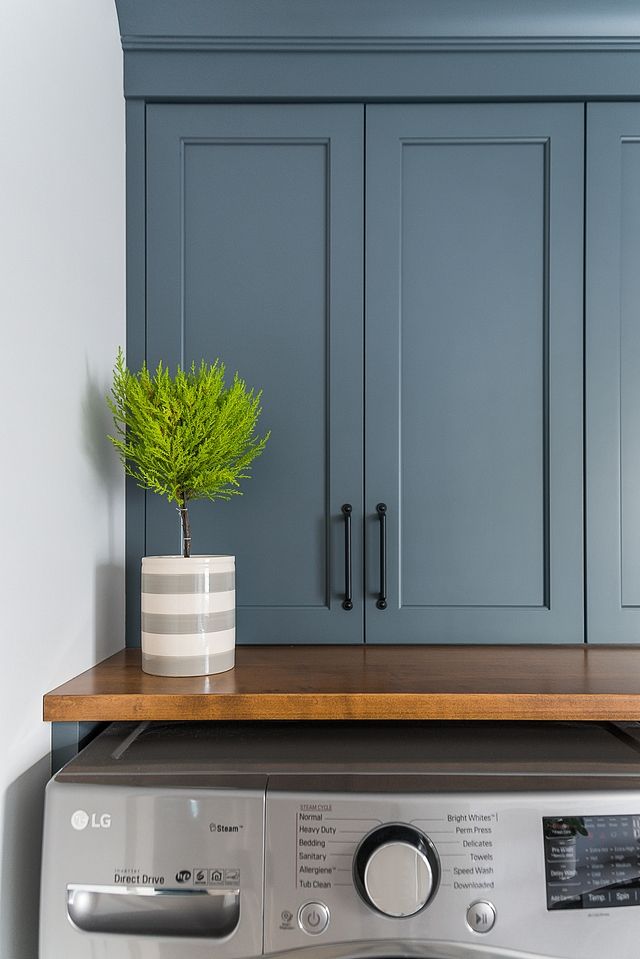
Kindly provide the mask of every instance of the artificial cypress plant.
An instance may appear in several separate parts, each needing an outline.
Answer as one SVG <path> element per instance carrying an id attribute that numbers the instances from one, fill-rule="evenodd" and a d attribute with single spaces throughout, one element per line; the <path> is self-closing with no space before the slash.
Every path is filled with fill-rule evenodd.
<path id="1" fill-rule="evenodd" d="M 270 434 L 258 438 L 255 429 L 261 410 L 260 402 L 262 391 L 247 390 L 246 383 L 235 373 L 231 386 L 225 387 L 225 365 L 217 359 L 212 365 L 202 360 L 197 369 L 194 362 L 187 371 L 178 366 L 174 378 L 161 361 L 152 376 L 145 363 L 139 371 L 133 373 L 126 367 L 123 352 L 119 349 L 115 365 L 112 390 L 106 400 L 113 415 L 117 435 L 108 437 L 118 451 L 126 473 L 134 478 L 140 487 L 153 491 L 176 503 L 180 514 L 184 557 L 191 556 L 191 530 L 188 504 L 196 499 L 228 500 L 235 495 L 241 495 L 240 481 L 249 478 L 249 467 L 253 460 L 262 453 Z"/>

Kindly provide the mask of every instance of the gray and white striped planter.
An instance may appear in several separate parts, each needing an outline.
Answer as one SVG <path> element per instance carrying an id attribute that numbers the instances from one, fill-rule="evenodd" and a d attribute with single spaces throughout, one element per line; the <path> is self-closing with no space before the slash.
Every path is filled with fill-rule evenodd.
<path id="1" fill-rule="evenodd" d="M 155 556 L 142 558 L 141 626 L 142 630 L 142 669 L 147 673 L 166 676 L 182 676 L 205 675 L 222 672 L 233 668 L 235 659 L 235 557 L 227 555 L 199 555 L 186 558 L 179 556 Z"/>

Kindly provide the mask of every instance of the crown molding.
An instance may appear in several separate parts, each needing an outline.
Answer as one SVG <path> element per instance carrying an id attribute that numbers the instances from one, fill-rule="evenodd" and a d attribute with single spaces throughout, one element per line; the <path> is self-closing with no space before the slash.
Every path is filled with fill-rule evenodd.
<path id="1" fill-rule="evenodd" d="M 635 0 L 453 0 L 116 0 L 124 51 L 168 51 L 365 52 L 624 51 L 640 49 L 640 4 Z"/>

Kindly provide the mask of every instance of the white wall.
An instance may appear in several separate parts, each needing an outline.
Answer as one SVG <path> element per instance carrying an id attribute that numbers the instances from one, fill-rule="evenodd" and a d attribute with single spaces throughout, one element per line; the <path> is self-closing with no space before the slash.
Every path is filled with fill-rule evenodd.
<path id="1" fill-rule="evenodd" d="M 110 421 L 103 402 L 117 345 L 124 344 L 124 105 L 122 97 L 122 59 L 114 0 L 0 0 L 0 531 L 3 547 L 0 557 L 0 959 L 37 959 L 37 900 L 43 786 L 48 776 L 49 727 L 41 721 L 41 694 L 123 646 L 123 573 L 124 517 L 123 482 L 117 461 L 104 436 Z"/>

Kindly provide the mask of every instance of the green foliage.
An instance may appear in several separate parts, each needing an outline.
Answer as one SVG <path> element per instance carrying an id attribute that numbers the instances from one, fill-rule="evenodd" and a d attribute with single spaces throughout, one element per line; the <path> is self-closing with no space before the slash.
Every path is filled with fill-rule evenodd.
<path id="1" fill-rule="evenodd" d="M 166 497 L 183 509 L 191 499 L 229 500 L 232 495 L 241 495 L 240 481 L 249 477 L 250 463 L 263 452 L 270 433 L 259 439 L 255 432 L 260 410 L 261 391 L 247 390 L 245 382 L 236 373 L 230 386 L 225 388 L 225 365 L 217 360 L 211 366 L 203 361 L 197 369 L 194 364 L 186 371 L 178 367 L 174 378 L 161 362 L 152 376 L 145 364 L 139 372 L 133 374 L 125 366 L 123 351 L 119 350 L 115 365 L 112 392 L 107 401 L 114 418 L 117 435 L 108 437 L 118 451 L 126 473 L 134 477 L 139 485 Z"/>

